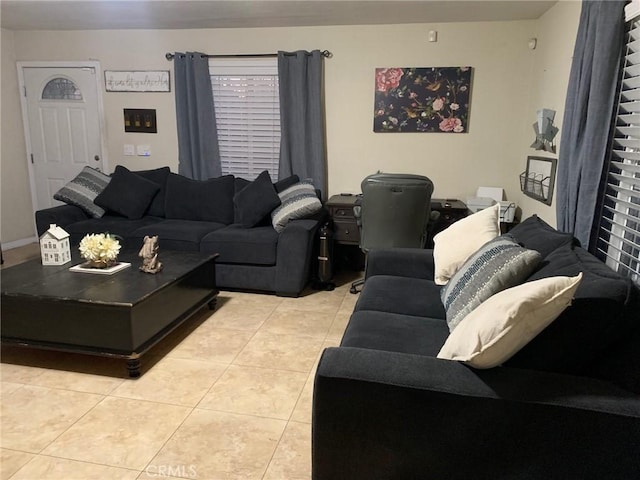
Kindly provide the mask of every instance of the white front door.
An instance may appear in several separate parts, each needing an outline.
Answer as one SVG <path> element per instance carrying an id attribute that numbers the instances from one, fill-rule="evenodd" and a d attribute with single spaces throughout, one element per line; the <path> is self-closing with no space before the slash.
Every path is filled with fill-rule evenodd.
<path id="1" fill-rule="evenodd" d="M 32 195 L 34 211 L 61 204 L 52 198 L 54 194 L 86 166 L 102 170 L 106 168 L 103 157 L 101 131 L 101 118 L 102 112 L 97 79 L 98 72 L 96 66 L 80 67 L 47 67 L 18 64 L 21 75 L 21 86 L 24 97 L 23 106 L 31 180 Z"/>

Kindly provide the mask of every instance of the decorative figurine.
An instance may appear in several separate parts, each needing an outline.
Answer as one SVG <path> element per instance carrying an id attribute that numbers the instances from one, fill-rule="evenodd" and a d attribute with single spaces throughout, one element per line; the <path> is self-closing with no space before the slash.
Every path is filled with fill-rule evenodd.
<path id="1" fill-rule="evenodd" d="M 158 242 L 158 235 L 154 236 L 145 236 L 143 245 L 138 255 L 143 259 L 143 263 L 140 268 L 140 270 L 146 273 L 150 273 L 155 274 L 161 271 L 163 266 L 162 265 L 158 258 L 158 251 L 159 247 Z"/>

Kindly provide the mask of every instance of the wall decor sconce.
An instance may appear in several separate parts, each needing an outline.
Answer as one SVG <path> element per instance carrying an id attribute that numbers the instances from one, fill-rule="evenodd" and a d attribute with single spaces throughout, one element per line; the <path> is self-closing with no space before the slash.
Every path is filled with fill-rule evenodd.
<path id="1" fill-rule="evenodd" d="M 153 133 L 157 133 L 156 113 L 156 109 L 124 109 L 124 122 L 125 132 Z"/>
<path id="2" fill-rule="evenodd" d="M 521 191 L 526 195 L 547 205 L 551 205 L 552 201 L 556 174 L 557 163 L 557 159 L 553 158 L 532 156 L 527 156 L 526 170 L 520 174 L 520 181 Z"/>
<path id="3" fill-rule="evenodd" d="M 543 150 L 548 152 L 555 153 L 556 149 L 554 139 L 559 130 L 553 123 L 556 111 L 549 109 L 542 109 L 537 111 L 537 120 L 533 125 L 533 127 L 536 137 L 530 147 L 539 150 Z"/>

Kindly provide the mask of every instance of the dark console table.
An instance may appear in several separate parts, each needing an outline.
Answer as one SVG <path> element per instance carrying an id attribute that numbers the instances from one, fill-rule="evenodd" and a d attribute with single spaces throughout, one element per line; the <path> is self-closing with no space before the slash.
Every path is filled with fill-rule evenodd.
<path id="1" fill-rule="evenodd" d="M 76 257 L 72 262 L 62 266 L 41 266 L 40 258 L 2 270 L 1 291 L 1 341 L 7 344 L 108 356 L 126 359 L 130 377 L 140 376 L 140 356 L 148 350 L 203 306 L 214 308 L 218 291 L 215 284 L 215 255 L 206 255 L 194 252 L 160 251 L 160 258 L 164 266 L 160 273 L 153 275 L 140 272 L 138 268 L 141 262 L 135 252 L 121 254 L 119 260 L 132 263 L 131 267 L 111 275 L 70 272 L 69 267 L 82 262 Z"/>
<path id="2" fill-rule="evenodd" d="M 433 227 L 430 230 L 430 234 L 427 239 L 426 246 L 428 248 L 433 248 L 433 236 L 449 227 L 449 226 L 467 216 L 469 213 L 467 206 L 464 202 L 456 199 L 437 199 L 435 198 L 431 200 L 431 209 L 440 213 L 440 216 Z"/>

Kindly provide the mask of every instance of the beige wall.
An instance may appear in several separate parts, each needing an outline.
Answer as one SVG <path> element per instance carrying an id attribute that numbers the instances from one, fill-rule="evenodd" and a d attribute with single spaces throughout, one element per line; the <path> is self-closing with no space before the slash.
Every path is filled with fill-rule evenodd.
<path id="1" fill-rule="evenodd" d="M 556 137 L 556 153 L 560 142 L 566 93 L 580 13 L 581 3 L 576 1 L 563 1 L 558 3 L 538 20 L 536 36 L 538 40 L 533 59 L 532 74 L 533 81 L 525 120 L 523 126 L 522 152 L 519 156 L 520 172 L 526 169 L 526 157 L 530 155 L 557 158 L 559 155 L 527 148 L 535 138 L 532 126 L 536 119 L 536 111 L 542 108 L 548 108 L 556 111 L 554 124 L 561 130 Z M 526 216 L 535 213 L 552 226 L 556 226 L 556 197 L 554 193 L 552 205 L 548 206 L 521 193 L 516 201 Z"/>
<path id="2" fill-rule="evenodd" d="M 7 243 L 23 240 L 34 236 L 34 220 L 32 209 L 25 145 L 17 77 L 14 35 L 12 31 L 2 29 L 0 43 L 1 67 L 1 124 L 0 161 L 0 239 L 5 247 Z"/>
<path id="3" fill-rule="evenodd" d="M 435 196 L 467 199 L 479 185 L 505 187 L 508 198 L 521 202 L 517 177 L 532 138 L 523 125 L 532 123 L 540 88 L 536 82 L 544 82 L 553 98 L 564 96 L 562 72 L 551 72 L 549 78 L 537 78 L 535 65 L 541 50 L 529 51 L 527 44 L 530 37 L 548 35 L 559 38 L 555 29 L 565 27 L 550 21 L 498 22 L 367 26 L 311 27 L 266 29 L 231 29 L 172 31 L 115 31 L 15 32 L 15 60 L 99 60 L 103 69 L 172 69 L 172 64 L 164 59 L 165 52 L 195 50 L 211 53 L 249 53 L 318 48 L 332 50 L 334 57 L 325 61 L 325 84 L 329 194 L 358 191 L 361 178 L 376 171 L 417 173 L 429 176 L 436 183 Z M 469 134 L 394 133 L 390 134 L 373 133 L 374 68 L 378 67 L 459 66 L 474 66 Z M 166 165 L 177 171 L 177 148 L 174 97 L 167 93 L 105 93 L 103 97 L 106 114 L 108 159 L 112 170 L 117 163 L 136 170 Z M 156 108 L 158 120 L 158 135 L 123 133 L 122 108 Z M 124 143 L 151 145 L 152 157 L 124 157 L 122 152 Z M 8 225 L 3 234 L 3 241 L 15 240 L 26 234 Z M 30 202 L 23 202 L 15 208 L 24 216 L 31 217 Z M 427 42 L 427 31 L 438 30 L 438 43 Z M 26 170 L 16 180 L 25 190 L 28 186 Z M 15 150 L 23 149 L 21 136 L 11 138 Z M 567 36 L 568 45 L 561 45 L 561 53 L 573 47 L 573 34 Z M 529 214 L 545 206 L 539 203 L 524 211 Z M 554 50 L 549 49 L 547 63 L 554 63 Z M 20 116 L 19 105 L 15 99 L 15 110 L 7 114 Z M 6 138 L 3 106 L 2 136 Z M 3 85 L 5 63 L 3 46 Z"/>

